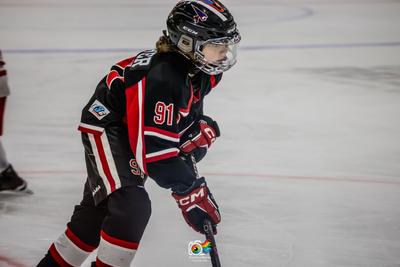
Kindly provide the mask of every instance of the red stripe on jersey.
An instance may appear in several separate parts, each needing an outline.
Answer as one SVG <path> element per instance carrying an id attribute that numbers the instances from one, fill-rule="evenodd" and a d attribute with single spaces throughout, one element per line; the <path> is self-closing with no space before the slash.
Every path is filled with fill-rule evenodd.
<path id="1" fill-rule="evenodd" d="M 115 245 L 129 249 L 137 250 L 139 245 L 139 243 L 122 240 L 111 236 L 106 233 L 102 230 L 101 233 L 101 237 L 108 242 Z"/>
<path id="2" fill-rule="evenodd" d="M 139 133 L 139 112 L 137 102 L 138 104 L 138 84 L 134 84 L 126 89 L 125 91 L 126 99 L 126 119 L 128 127 L 129 143 L 130 141 L 131 148 L 134 154 L 136 154 L 136 150 L 138 137 Z"/>
<path id="3" fill-rule="evenodd" d="M 149 127 L 145 126 L 144 129 L 146 131 L 154 132 L 164 135 L 174 138 L 178 138 L 180 137 L 179 134 L 172 132 L 161 129 L 154 127 Z"/>
<path id="4" fill-rule="evenodd" d="M 121 76 L 119 74 L 116 70 L 112 70 L 112 72 L 111 70 L 107 76 L 106 83 L 109 89 L 110 87 L 111 89 L 111 85 L 112 83 L 115 79 L 119 79 L 123 81 L 124 81 L 124 78 Z"/>
<path id="5" fill-rule="evenodd" d="M 140 82 L 129 87 L 125 90 L 126 100 L 126 115 L 128 127 L 128 132 L 130 145 L 133 152 L 137 160 L 140 167 L 144 169 L 141 170 L 147 174 L 146 160 L 145 155 L 144 125 L 144 111 L 145 83 L 145 77 Z M 141 148 L 138 143 L 139 139 L 142 145 Z M 141 106 L 141 109 L 138 108 Z"/>
<path id="6" fill-rule="evenodd" d="M 115 64 L 115 66 L 120 67 L 118 68 L 124 69 L 133 62 L 136 57 L 130 57 L 132 58 L 128 58 L 121 61 Z"/>
<path id="7" fill-rule="evenodd" d="M 211 89 L 212 89 L 216 86 L 217 82 L 216 84 L 216 79 L 214 75 L 211 75 L 210 77 Z"/>
<path id="8" fill-rule="evenodd" d="M 70 228 L 67 228 L 66 232 L 65 233 L 68 238 L 78 247 L 83 250 L 87 252 L 91 252 L 96 248 L 85 243 L 81 240 L 72 232 Z"/>
<path id="9" fill-rule="evenodd" d="M 193 87 L 191 83 L 190 86 L 190 91 L 191 93 L 190 98 L 189 100 L 186 108 L 180 108 L 179 111 L 182 115 L 184 117 L 186 117 L 188 114 L 190 110 L 192 104 L 193 98 Z"/>
<path id="10" fill-rule="evenodd" d="M 111 191 L 110 193 L 115 191 L 116 187 L 115 186 L 115 181 L 113 177 L 112 176 L 107 160 L 104 149 L 101 139 L 101 136 L 97 135 L 94 135 L 94 137 L 96 145 L 100 158 L 103 170 L 110 185 L 110 189 Z"/>
<path id="11" fill-rule="evenodd" d="M 58 252 L 55 247 L 54 243 L 53 243 L 50 248 L 49 251 L 52 257 L 57 263 L 59 266 L 64 267 L 73 267 L 73 266 L 66 262 Z"/>
<path id="12" fill-rule="evenodd" d="M 112 266 L 102 262 L 100 259 L 96 258 L 96 266 L 99 267 L 112 267 Z"/>
<path id="13" fill-rule="evenodd" d="M 95 135 L 101 135 L 102 133 L 103 132 L 92 129 L 81 126 L 80 127 L 79 125 L 78 130 L 85 133 L 89 133 Z"/>
<path id="14" fill-rule="evenodd" d="M 0 73 L 0 77 L 5 76 L 7 75 L 7 71 L 5 70 L 1 70 Z"/>
<path id="15" fill-rule="evenodd" d="M 147 163 L 149 163 L 159 161 L 161 160 L 170 158 L 178 156 L 179 152 L 177 151 L 173 151 L 171 152 L 170 152 L 156 156 L 148 158 L 147 159 Z"/>

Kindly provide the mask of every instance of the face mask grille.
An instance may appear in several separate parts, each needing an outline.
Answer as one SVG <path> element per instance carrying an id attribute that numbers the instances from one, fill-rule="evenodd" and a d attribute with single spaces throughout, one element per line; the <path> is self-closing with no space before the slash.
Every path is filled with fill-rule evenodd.
<path id="1" fill-rule="evenodd" d="M 239 34 L 232 37 L 228 37 L 212 39 L 205 41 L 197 41 L 194 54 L 195 62 L 196 65 L 199 69 L 208 74 L 213 75 L 219 74 L 228 70 L 236 64 L 237 60 L 237 49 L 241 38 Z M 208 56 L 208 49 L 214 57 Z"/>

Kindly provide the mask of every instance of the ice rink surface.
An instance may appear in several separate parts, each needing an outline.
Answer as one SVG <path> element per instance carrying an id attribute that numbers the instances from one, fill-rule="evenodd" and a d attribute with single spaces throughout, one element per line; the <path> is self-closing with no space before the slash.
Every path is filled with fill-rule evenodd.
<path id="1" fill-rule="evenodd" d="M 220 86 L 207 97 L 205 111 L 219 122 L 222 135 L 199 166 L 220 206 L 223 218 L 217 237 L 222 264 L 226 267 L 278 267 L 283 266 L 306 267 L 400 267 L 400 1 L 370 0 L 285 0 L 281 1 L 225 0 L 226 4 L 235 16 L 243 37 L 237 66 L 226 74 Z M 64 230 L 74 205 L 80 200 L 85 179 L 83 151 L 77 126 L 82 108 L 89 98 L 98 82 L 115 62 L 153 46 L 164 27 L 166 17 L 175 2 L 171 0 L 141 1 L 114 0 L 110 1 L 0 0 L 0 46 L 6 60 L 12 94 L 7 101 L 4 142 L 9 159 L 35 192 L 31 197 L 0 193 L 0 266 L 22 267 L 35 266 L 53 240 Z M 188 228 L 168 191 L 160 188 L 150 178 L 146 185 L 152 201 L 153 214 L 132 266 L 164 266 L 168 267 L 211 266 L 210 262 L 195 262 L 188 257 L 187 247 L 190 240 L 205 239 Z"/>

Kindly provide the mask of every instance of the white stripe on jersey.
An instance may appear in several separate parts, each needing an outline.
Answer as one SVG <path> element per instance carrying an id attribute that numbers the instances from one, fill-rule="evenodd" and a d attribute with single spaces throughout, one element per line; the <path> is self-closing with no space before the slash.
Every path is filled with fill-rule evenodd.
<path id="1" fill-rule="evenodd" d="M 107 137 L 104 133 L 101 137 L 101 141 L 103 146 L 105 157 L 106 155 L 106 161 L 107 163 L 112 177 L 111 177 L 114 181 L 115 185 L 115 189 L 117 189 L 121 187 L 121 181 L 120 181 L 116 166 L 109 142 Z"/>
<path id="2" fill-rule="evenodd" d="M 98 172 L 103 181 L 104 184 L 107 192 L 107 195 L 111 193 L 111 187 L 108 180 L 103 168 L 103 166 L 100 159 L 100 155 L 94 138 L 95 138 L 93 134 L 88 134 L 89 139 L 92 149 L 95 159 Z"/>
<path id="3" fill-rule="evenodd" d="M 104 128 L 99 127 L 97 126 L 91 125 L 84 123 L 81 122 L 79 125 L 80 126 L 83 128 L 85 128 L 96 131 L 100 132 L 104 132 Z"/>
<path id="4" fill-rule="evenodd" d="M 184 117 L 185 117 L 189 114 L 189 110 L 188 112 L 180 110 L 179 109 L 179 113 Z"/>
<path id="5" fill-rule="evenodd" d="M 154 136 L 165 140 L 174 142 L 179 143 L 180 139 L 178 138 L 171 137 L 157 132 L 147 130 L 143 133 L 147 136 Z"/>
<path id="6" fill-rule="evenodd" d="M 146 158 L 148 159 L 154 157 L 166 154 L 173 152 L 179 152 L 180 150 L 176 148 L 170 148 L 168 149 L 162 150 L 155 152 L 147 154 L 146 153 Z"/>
<path id="7" fill-rule="evenodd" d="M 142 112 L 143 100 L 143 88 L 142 79 L 138 84 L 138 107 L 139 112 L 138 129 L 138 137 L 136 149 L 135 154 L 136 160 L 140 168 L 144 173 L 145 171 L 144 167 L 143 150 L 143 141 L 142 143 L 143 137 L 143 131 L 142 127 L 143 121 L 142 123 L 143 116 Z"/>
<path id="8" fill-rule="evenodd" d="M 179 133 L 179 136 L 181 136 L 193 125 L 195 121 L 191 122 L 193 123 L 189 123 L 191 124 L 188 126 Z"/>

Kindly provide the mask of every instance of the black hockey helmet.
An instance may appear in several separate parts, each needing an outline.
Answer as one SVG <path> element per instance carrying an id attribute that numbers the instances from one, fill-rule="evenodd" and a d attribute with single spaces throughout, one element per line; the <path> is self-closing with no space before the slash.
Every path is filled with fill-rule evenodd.
<path id="1" fill-rule="evenodd" d="M 181 0 L 173 9 L 169 15 L 167 21 L 167 25 L 168 35 L 172 43 L 183 53 L 187 55 L 192 55 L 195 65 L 203 71 L 209 74 L 217 74 L 225 71 L 231 68 L 236 62 L 237 47 L 241 38 L 237 28 L 233 17 L 227 8 L 220 2 L 216 0 Z M 223 50 L 224 57 L 217 60 L 210 60 L 206 58 L 203 49 L 209 44 Z"/>

